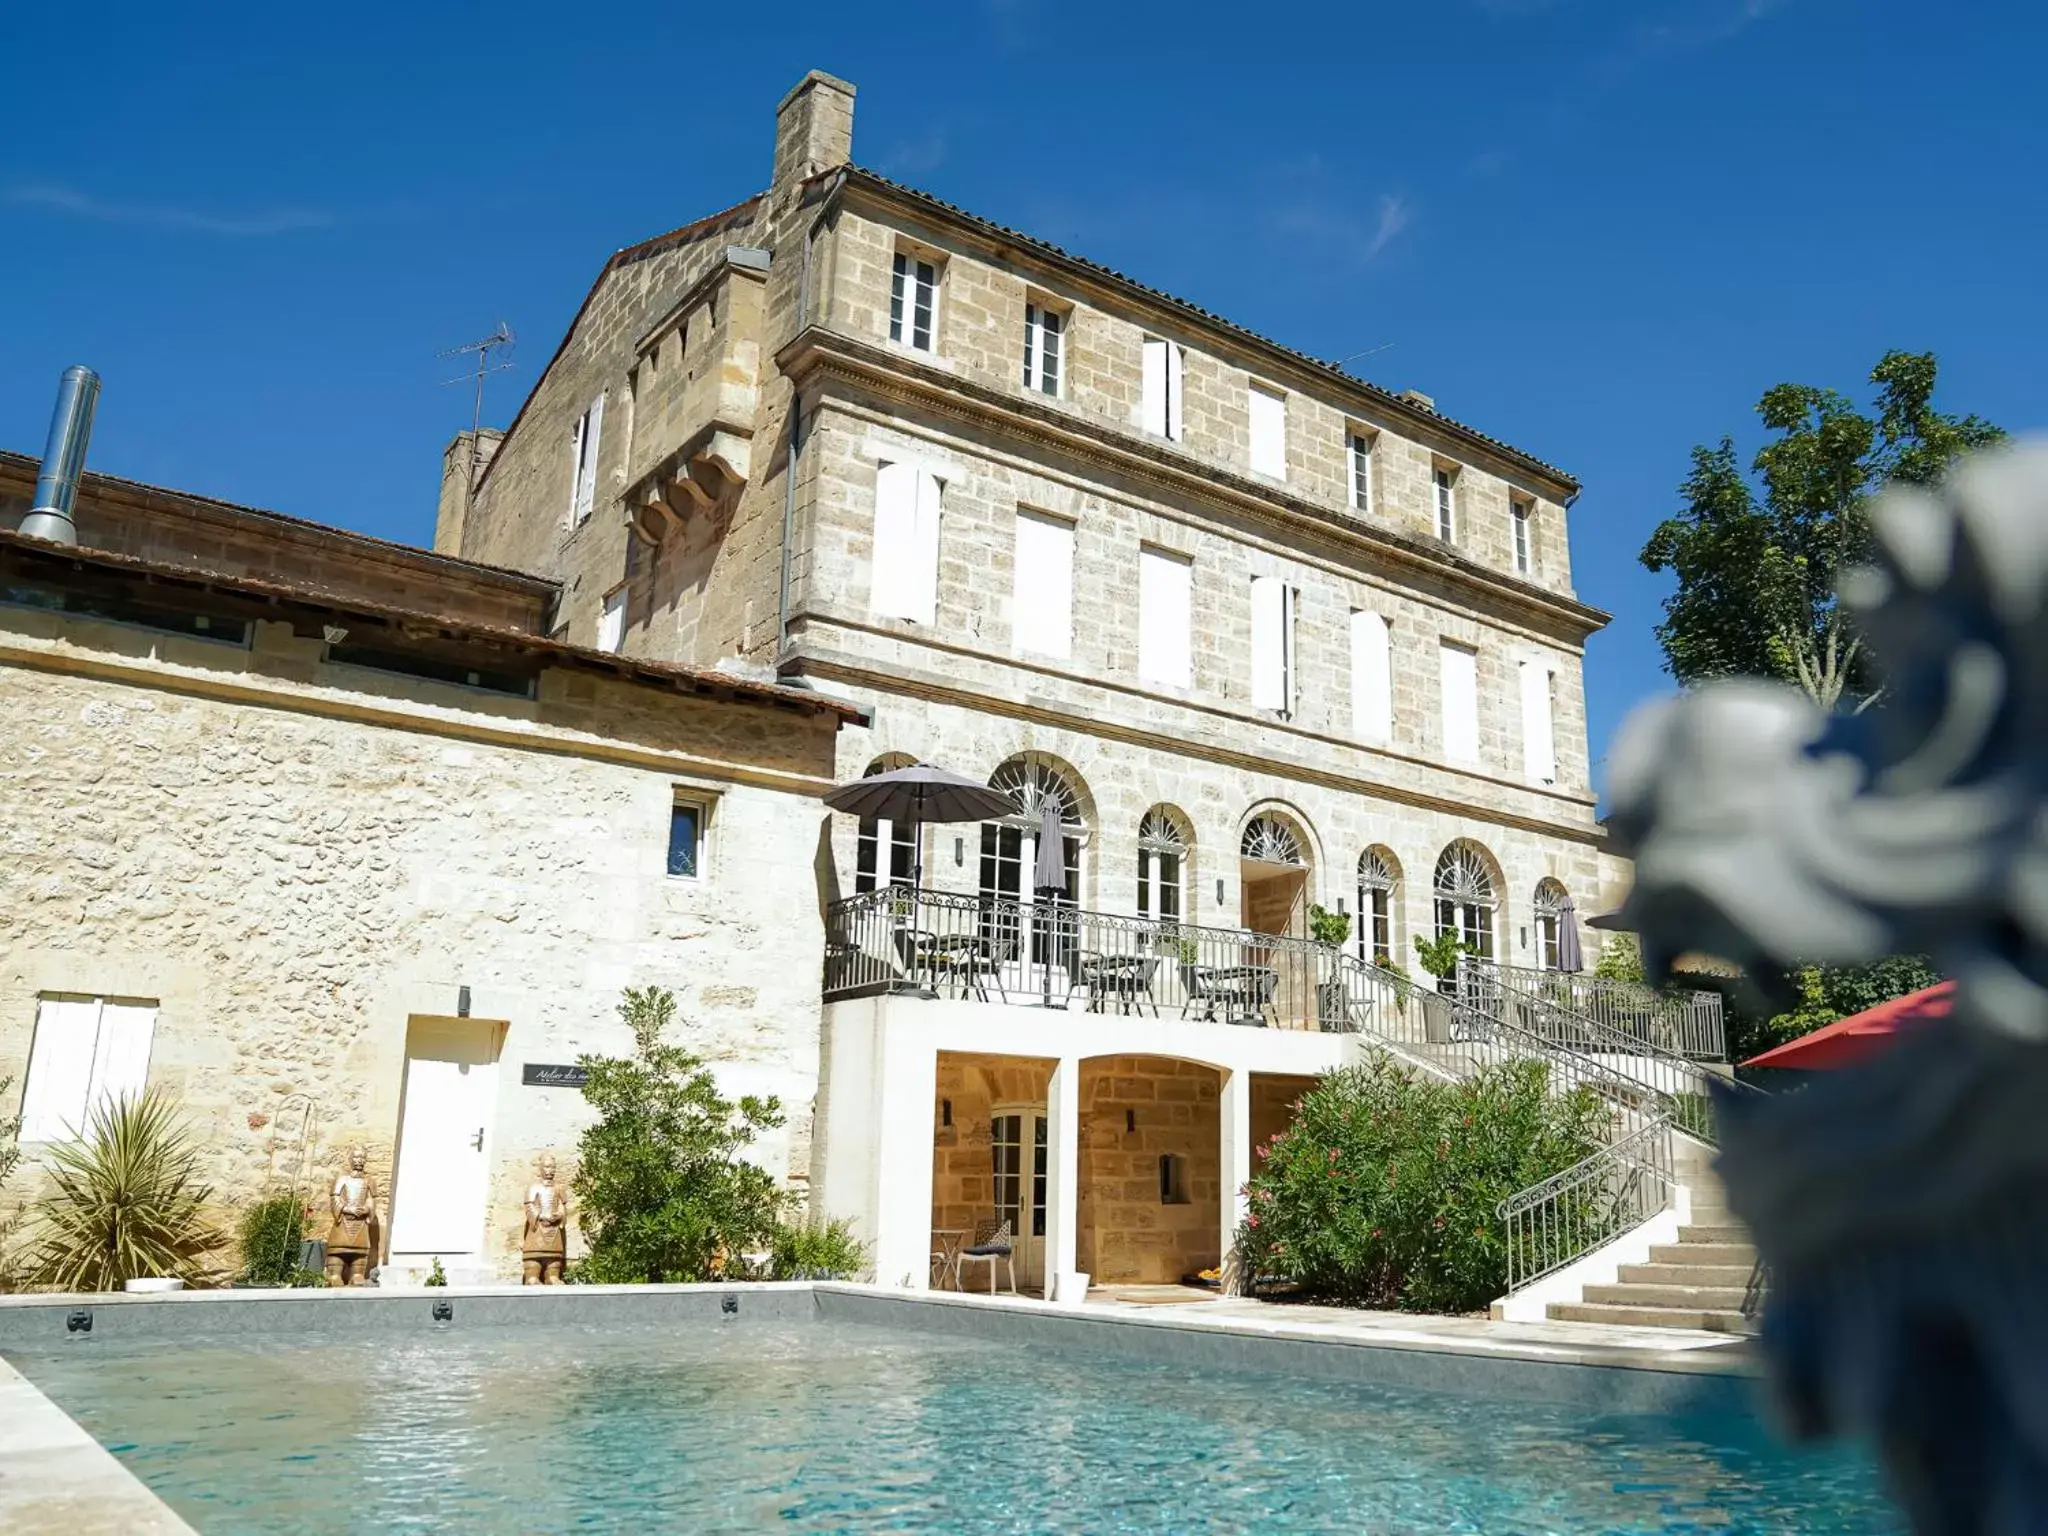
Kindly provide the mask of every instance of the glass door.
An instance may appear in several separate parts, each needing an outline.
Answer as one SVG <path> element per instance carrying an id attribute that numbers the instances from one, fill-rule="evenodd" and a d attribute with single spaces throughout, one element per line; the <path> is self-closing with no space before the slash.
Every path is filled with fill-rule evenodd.
<path id="1" fill-rule="evenodd" d="M 1048 1165 L 1046 1116 L 1043 1106 L 1026 1109 L 999 1110 L 991 1119 L 991 1150 L 996 1219 L 1011 1221 L 1018 1286 L 1028 1288 L 1043 1288 Z"/>

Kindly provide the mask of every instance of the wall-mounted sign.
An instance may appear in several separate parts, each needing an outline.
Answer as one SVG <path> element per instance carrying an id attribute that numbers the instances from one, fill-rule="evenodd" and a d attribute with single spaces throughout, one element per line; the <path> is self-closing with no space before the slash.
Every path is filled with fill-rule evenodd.
<path id="1" fill-rule="evenodd" d="M 522 1085 L 527 1086 L 574 1088 L 581 1089 L 587 1081 L 587 1071 L 578 1064 L 556 1064 L 524 1063 L 522 1069 Z"/>

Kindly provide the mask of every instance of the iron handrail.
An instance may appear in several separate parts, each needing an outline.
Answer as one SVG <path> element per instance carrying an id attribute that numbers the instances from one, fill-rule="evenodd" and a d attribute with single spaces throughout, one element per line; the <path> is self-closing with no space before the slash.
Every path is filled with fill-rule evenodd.
<path id="1" fill-rule="evenodd" d="M 1564 1268 L 1670 1208 L 1675 1184 L 1671 1120 L 1660 1116 L 1568 1168 L 1501 1201 L 1495 1213 L 1507 1228 L 1508 1291 L 1510 1295 Z"/>
<path id="2" fill-rule="evenodd" d="M 1726 1041 L 1721 997 L 1718 993 L 1695 990 L 1660 990 L 1638 982 L 1515 965 L 1495 960 L 1480 962 L 1523 991 L 1539 992 L 1569 1008 L 1574 1014 L 1616 1032 L 1695 1060 L 1725 1061 Z"/>

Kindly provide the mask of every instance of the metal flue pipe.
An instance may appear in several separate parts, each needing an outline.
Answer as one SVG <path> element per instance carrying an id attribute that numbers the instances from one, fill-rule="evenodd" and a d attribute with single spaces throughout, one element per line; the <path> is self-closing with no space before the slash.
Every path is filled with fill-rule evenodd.
<path id="1" fill-rule="evenodd" d="M 63 372 L 42 466 L 34 492 L 33 506 L 19 527 L 20 533 L 64 544 L 77 544 L 77 532 L 73 514 L 100 386 L 99 376 L 87 367 L 74 365 Z"/>

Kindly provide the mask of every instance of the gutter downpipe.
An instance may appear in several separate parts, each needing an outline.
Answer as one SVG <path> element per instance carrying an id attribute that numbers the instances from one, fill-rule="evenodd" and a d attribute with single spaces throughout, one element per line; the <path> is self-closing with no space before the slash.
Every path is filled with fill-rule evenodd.
<path id="1" fill-rule="evenodd" d="M 34 491 L 32 507 L 19 526 L 19 533 L 62 544 L 77 545 L 78 537 L 73 514 L 100 388 L 100 377 L 90 368 L 73 364 L 62 375 L 42 465 Z"/>
<path id="2" fill-rule="evenodd" d="M 789 442 L 778 585 L 778 623 L 775 661 L 778 678 L 788 639 L 789 594 L 796 491 L 797 460 L 802 446 L 801 406 L 797 391 L 793 388 L 789 419 Z M 844 168 L 838 171 L 818 214 L 805 234 L 796 318 L 798 334 L 808 325 L 813 248 L 817 238 L 847 177 Z"/>

